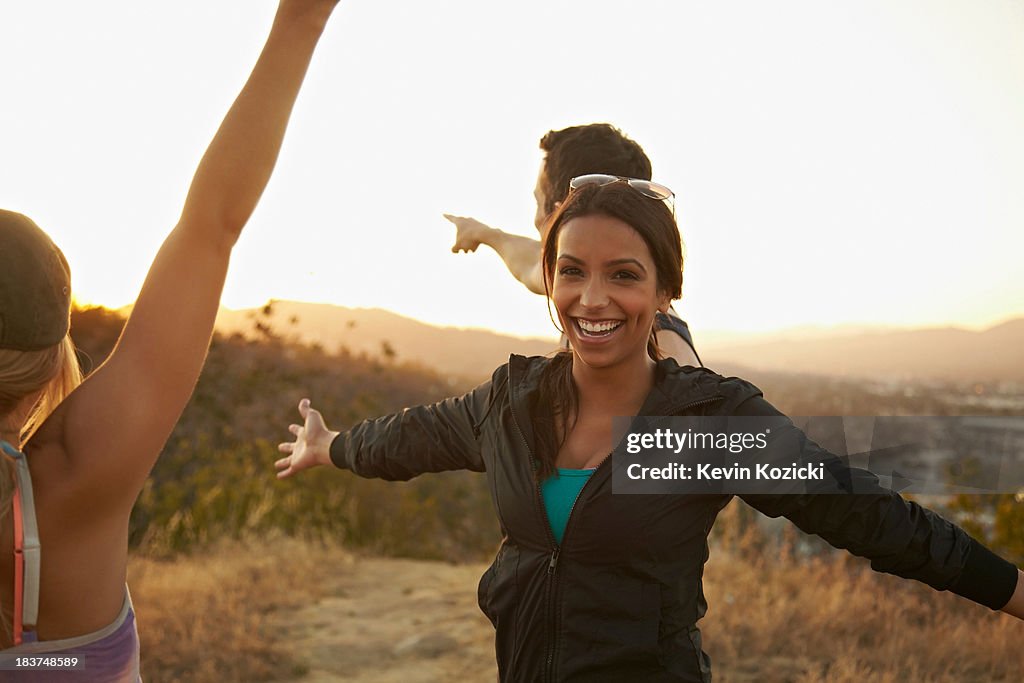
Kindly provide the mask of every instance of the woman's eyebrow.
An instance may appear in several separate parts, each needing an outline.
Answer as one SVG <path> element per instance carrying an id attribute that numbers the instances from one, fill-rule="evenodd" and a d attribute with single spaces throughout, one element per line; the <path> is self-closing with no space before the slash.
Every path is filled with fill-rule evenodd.
<path id="1" fill-rule="evenodd" d="M 636 259 L 632 258 L 623 258 L 619 259 L 616 259 L 605 262 L 605 266 L 613 266 L 631 264 L 636 266 L 646 273 L 646 269 L 642 263 Z"/>
<path id="2" fill-rule="evenodd" d="M 644 265 L 636 259 L 632 258 L 623 258 L 606 261 L 604 267 L 608 267 L 627 264 L 631 264 L 636 266 L 646 273 L 647 271 Z M 585 261 L 570 254 L 563 253 L 557 256 L 557 260 L 567 260 L 584 265 Z"/>

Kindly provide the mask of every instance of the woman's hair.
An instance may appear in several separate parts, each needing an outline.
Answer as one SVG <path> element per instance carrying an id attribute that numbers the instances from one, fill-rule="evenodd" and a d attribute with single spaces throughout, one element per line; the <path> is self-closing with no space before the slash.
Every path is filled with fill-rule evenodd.
<path id="1" fill-rule="evenodd" d="M 683 251 L 681 238 L 673 213 L 664 202 L 645 196 L 622 181 L 602 186 L 586 185 L 573 192 L 552 216 L 542 251 L 542 262 L 545 290 L 550 300 L 551 289 L 554 278 L 559 230 L 571 219 L 587 216 L 602 215 L 618 219 L 632 227 L 644 241 L 655 264 L 657 290 L 676 300 L 681 296 L 683 272 Z M 554 357 L 543 373 L 537 403 L 531 407 L 531 416 L 536 426 L 538 458 L 537 478 L 542 480 L 554 473 L 554 459 L 575 422 L 578 404 L 577 390 L 572 377 L 572 353 L 564 350 Z M 652 331 L 648 346 L 648 354 L 657 361 L 661 356 Z"/>
<path id="2" fill-rule="evenodd" d="M 24 351 L 0 349 L 0 422 L 5 422 L 11 418 L 15 410 L 25 398 L 41 391 L 40 397 L 32 407 L 21 425 L 7 425 L 18 432 L 19 443 L 11 444 L 18 449 L 26 442 L 57 406 L 81 381 L 81 372 L 72 339 L 67 334 L 62 341 L 51 347 L 38 351 Z M 7 457 L 0 458 L 0 521 L 4 520 L 10 508 L 15 484 L 13 462 Z"/>

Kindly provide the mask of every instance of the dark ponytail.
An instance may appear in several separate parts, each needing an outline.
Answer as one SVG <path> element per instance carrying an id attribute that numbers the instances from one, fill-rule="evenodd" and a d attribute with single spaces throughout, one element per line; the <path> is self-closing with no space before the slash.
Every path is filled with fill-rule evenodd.
<path id="1" fill-rule="evenodd" d="M 555 473 L 555 458 L 575 424 L 578 410 L 578 391 L 572 376 L 572 351 L 566 350 L 557 353 L 542 372 L 536 401 L 531 408 L 531 418 L 536 436 L 537 456 L 537 469 L 535 473 L 538 481 L 542 481 Z"/>

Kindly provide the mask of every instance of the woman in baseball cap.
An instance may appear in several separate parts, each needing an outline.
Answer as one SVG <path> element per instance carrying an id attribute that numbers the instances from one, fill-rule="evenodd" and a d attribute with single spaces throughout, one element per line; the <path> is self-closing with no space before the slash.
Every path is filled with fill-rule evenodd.
<path id="1" fill-rule="evenodd" d="M 20 667 L 18 681 L 139 681 L 139 645 L 130 598 L 125 587 L 128 519 L 132 506 L 195 385 L 207 351 L 231 250 L 271 175 L 293 105 L 316 44 L 337 0 L 281 0 L 266 45 L 249 78 L 199 164 L 179 221 L 160 249 L 117 345 L 106 362 L 82 383 L 68 331 L 71 300 L 70 269 L 62 253 L 38 226 L 22 214 L 0 210 L 0 450 L 0 553 L 8 558 L 0 561 L 0 673 Z M 30 670 L 22 667 L 42 660 L 62 670 Z M 62 656 L 31 657 L 39 653 Z"/>

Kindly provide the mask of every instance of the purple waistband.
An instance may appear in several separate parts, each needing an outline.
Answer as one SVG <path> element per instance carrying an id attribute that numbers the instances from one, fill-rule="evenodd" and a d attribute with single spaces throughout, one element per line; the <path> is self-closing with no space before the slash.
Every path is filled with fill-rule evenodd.
<path id="1" fill-rule="evenodd" d="M 51 643 L 59 647 L 66 641 L 53 641 L 28 644 L 2 651 L 6 655 L 22 655 L 29 657 L 44 655 L 48 657 L 77 657 L 84 667 L 78 670 L 48 671 L 36 670 L 0 671 L 0 681 L 10 681 L 18 683 L 141 683 L 139 664 L 139 642 L 134 613 L 129 604 L 127 612 L 119 625 L 111 632 L 98 639 L 78 646 L 62 647 L 56 650 L 46 647 Z"/>

